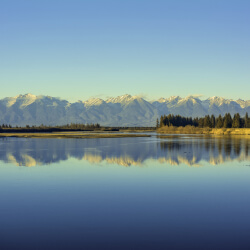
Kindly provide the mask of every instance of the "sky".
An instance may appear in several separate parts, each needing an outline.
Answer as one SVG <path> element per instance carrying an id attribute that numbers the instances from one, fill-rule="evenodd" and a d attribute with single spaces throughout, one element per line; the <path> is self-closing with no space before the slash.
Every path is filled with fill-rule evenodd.
<path id="1" fill-rule="evenodd" d="M 221 96 L 226 98 L 250 100 L 250 0 L 244 0 L 138 0 L 0 0 L 0 98 L 28 93 L 58 97 L 71 101 L 84 100 L 94 97 L 104 98 L 126 94 L 140 95 L 150 100 L 177 95 L 184 97 L 188 95 L 201 95 L 203 99 L 212 96 Z"/>

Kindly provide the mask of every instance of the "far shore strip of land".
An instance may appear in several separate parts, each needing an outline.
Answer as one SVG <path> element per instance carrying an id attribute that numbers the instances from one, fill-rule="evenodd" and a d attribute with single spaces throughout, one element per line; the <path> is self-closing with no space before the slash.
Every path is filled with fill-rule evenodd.
<path id="1" fill-rule="evenodd" d="M 205 127 L 207 128 L 201 128 L 192 126 L 180 127 L 169 126 L 165 126 L 157 129 L 157 133 L 162 134 L 196 134 L 215 135 L 250 135 L 250 128 L 211 128 Z"/>
<path id="2" fill-rule="evenodd" d="M 56 138 L 60 139 L 69 138 L 83 139 L 92 138 L 114 138 L 133 137 L 150 137 L 150 135 L 143 134 L 139 133 L 137 134 L 117 133 L 89 133 L 69 132 L 55 132 L 57 133 L 51 132 L 53 133 L 0 133 L 0 137 L 12 137 L 31 138 Z"/>

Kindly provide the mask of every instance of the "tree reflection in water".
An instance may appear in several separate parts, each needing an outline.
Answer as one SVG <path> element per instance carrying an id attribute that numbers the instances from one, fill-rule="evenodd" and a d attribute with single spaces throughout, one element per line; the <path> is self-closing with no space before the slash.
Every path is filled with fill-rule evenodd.
<path id="1" fill-rule="evenodd" d="M 87 161 L 94 164 L 104 162 L 126 166 L 139 165 L 143 165 L 146 160 L 152 159 L 162 163 L 174 165 L 182 164 L 186 164 L 190 166 L 198 166 L 202 165 L 202 160 L 215 165 L 230 161 L 239 161 L 250 160 L 249 153 L 249 146 L 250 140 L 246 137 L 220 137 L 198 136 L 170 136 L 172 137 L 159 138 L 155 137 L 147 138 L 114 138 L 92 139 L 37 139 L 15 138 L 6 138 L 0 140 L 0 160 L 20 166 L 29 166 L 44 165 L 66 160 L 72 157 L 80 160 Z"/>

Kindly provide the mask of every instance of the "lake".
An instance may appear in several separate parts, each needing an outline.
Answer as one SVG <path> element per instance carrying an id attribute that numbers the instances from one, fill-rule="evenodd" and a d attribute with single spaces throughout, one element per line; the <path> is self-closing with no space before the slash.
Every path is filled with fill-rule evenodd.
<path id="1" fill-rule="evenodd" d="M 250 249 L 250 140 L 243 137 L 219 137 L 178 135 L 161 138 L 152 133 L 152 137 L 130 138 L 72 139 L 0 138 L 0 249 L 140 249 Z"/>

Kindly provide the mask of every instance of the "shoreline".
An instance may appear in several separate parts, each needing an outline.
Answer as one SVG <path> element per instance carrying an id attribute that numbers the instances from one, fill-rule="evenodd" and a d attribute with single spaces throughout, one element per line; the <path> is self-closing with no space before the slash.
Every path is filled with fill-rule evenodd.
<path id="1" fill-rule="evenodd" d="M 55 133 L 53 132 L 51 133 L 0 133 L 0 138 L 14 137 L 19 138 L 47 138 L 62 139 L 71 138 L 80 139 L 85 139 L 106 138 L 115 138 L 134 137 L 151 137 L 151 135 L 147 135 L 139 133 L 137 134 L 109 133 L 89 133 L 69 132 L 59 132 Z"/>
<path id="2" fill-rule="evenodd" d="M 187 134 L 214 135 L 250 135 L 250 128 L 202 128 L 190 126 L 185 126 L 187 127 L 164 127 L 157 129 L 156 133 L 157 132 L 159 134 Z"/>

